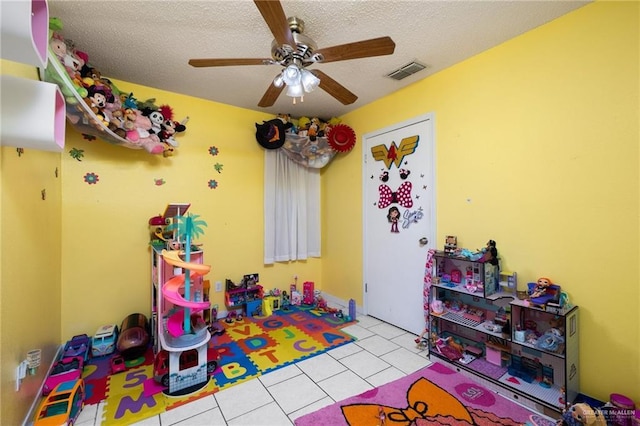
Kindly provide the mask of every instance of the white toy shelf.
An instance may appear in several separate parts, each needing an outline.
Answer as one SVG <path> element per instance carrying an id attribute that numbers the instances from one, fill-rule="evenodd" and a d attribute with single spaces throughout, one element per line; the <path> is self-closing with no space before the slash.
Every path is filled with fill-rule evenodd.
<path id="1" fill-rule="evenodd" d="M 2 114 L 0 136 L 0 145 L 58 152 L 64 150 L 65 140 L 65 101 L 57 86 L 49 83 L 6 75 L 0 77 L 0 99 Z M 1 50 L 2 58 L 42 68 L 47 66 L 49 12 L 46 0 L 16 0 L 14 1 L 0 1 L 1 29 Z"/>
<path id="2" fill-rule="evenodd" d="M 13 0 L 0 2 L 1 28 L 1 46 L 2 58 L 39 67 L 46 68 L 47 61 L 49 12 L 46 0 Z"/>
<path id="3" fill-rule="evenodd" d="M 0 76 L 2 119 L 0 145 L 34 149 L 48 151 L 61 152 L 65 145 L 65 102 L 58 87 L 54 84 L 6 75 Z"/>

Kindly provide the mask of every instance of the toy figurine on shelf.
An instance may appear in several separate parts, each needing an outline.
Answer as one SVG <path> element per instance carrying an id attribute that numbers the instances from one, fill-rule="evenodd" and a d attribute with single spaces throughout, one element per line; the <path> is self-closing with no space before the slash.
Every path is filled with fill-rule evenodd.
<path id="1" fill-rule="evenodd" d="M 492 265 L 497 266 L 498 264 L 498 252 L 496 246 L 496 242 L 493 240 L 488 240 L 482 259 Z"/>
<path id="2" fill-rule="evenodd" d="M 282 300 L 281 307 L 283 311 L 289 311 L 290 309 L 290 298 L 286 291 L 282 291 Z"/>
<path id="3" fill-rule="evenodd" d="M 446 236 L 444 248 L 444 252 L 447 254 L 452 255 L 454 254 L 457 248 L 457 238 L 458 237 L 449 235 L 450 236 Z"/>
<path id="4" fill-rule="evenodd" d="M 535 298 L 540 297 L 546 295 L 548 289 L 551 284 L 552 286 L 552 281 L 548 278 L 544 277 L 540 277 L 537 281 L 535 286 L 531 292 L 530 295 L 531 298 Z"/>

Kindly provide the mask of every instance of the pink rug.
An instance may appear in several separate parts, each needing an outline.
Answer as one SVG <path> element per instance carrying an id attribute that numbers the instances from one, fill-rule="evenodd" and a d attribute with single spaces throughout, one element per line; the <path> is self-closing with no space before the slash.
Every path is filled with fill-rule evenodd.
<path id="1" fill-rule="evenodd" d="M 555 422 L 523 407 L 485 388 L 479 384 L 439 363 L 435 363 L 430 366 L 397 380 L 298 418 L 295 422 L 295 426 L 321 426 L 332 425 L 371 426 L 414 425 L 418 426 L 435 425 L 476 425 L 480 426 L 499 425 L 511 425 L 554 426 Z"/>

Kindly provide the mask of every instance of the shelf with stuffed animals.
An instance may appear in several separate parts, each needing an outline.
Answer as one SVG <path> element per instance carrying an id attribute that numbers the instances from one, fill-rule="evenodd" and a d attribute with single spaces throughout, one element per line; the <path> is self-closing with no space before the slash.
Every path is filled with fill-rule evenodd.
<path id="1" fill-rule="evenodd" d="M 186 118 L 180 122 L 174 120 L 172 107 L 165 105 L 157 106 L 152 99 L 142 102 L 135 99 L 132 94 L 120 90 L 109 79 L 102 76 L 98 68 L 94 67 L 89 61 L 87 53 L 76 48 L 73 42 L 64 38 L 61 33 L 62 23 L 56 18 L 51 18 L 49 24 L 48 66 L 42 71 L 42 79 L 47 82 L 54 83 L 59 87 L 66 101 L 66 116 L 69 123 L 80 133 L 90 135 L 115 145 L 133 149 L 145 149 L 148 153 L 170 156 L 178 146 L 175 136 L 186 130 Z"/>

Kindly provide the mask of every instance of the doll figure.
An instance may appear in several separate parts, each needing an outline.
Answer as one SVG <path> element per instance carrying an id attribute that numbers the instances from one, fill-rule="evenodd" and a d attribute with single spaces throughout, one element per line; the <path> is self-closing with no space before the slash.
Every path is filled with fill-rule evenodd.
<path id="1" fill-rule="evenodd" d="M 546 294 L 548 288 L 552 283 L 550 279 L 548 278 L 542 277 L 537 280 L 536 285 L 532 291 L 530 295 L 531 298 L 535 298 L 540 297 Z"/>
<path id="2" fill-rule="evenodd" d="M 394 233 L 399 233 L 398 227 L 398 223 L 400 216 L 400 212 L 398 208 L 394 206 L 390 207 L 387 216 L 388 221 L 391 223 L 391 232 Z"/>

